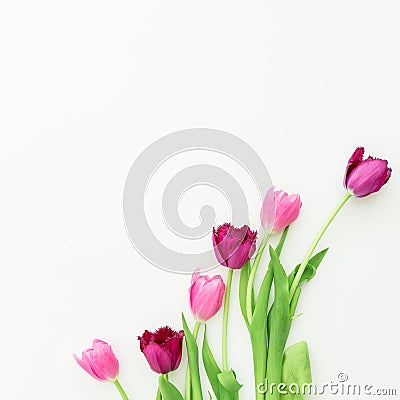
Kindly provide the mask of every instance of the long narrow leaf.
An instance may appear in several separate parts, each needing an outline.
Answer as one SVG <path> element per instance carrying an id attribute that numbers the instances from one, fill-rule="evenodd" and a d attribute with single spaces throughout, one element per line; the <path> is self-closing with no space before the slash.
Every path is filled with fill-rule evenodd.
<path id="1" fill-rule="evenodd" d="M 267 353 L 267 316 L 269 300 L 272 285 L 273 277 L 272 261 L 270 261 L 267 271 L 263 279 L 254 312 L 252 323 L 249 329 L 251 339 L 253 358 L 255 383 L 256 399 L 261 400 L 265 399 L 265 395 L 258 390 L 259 385 L 264 383 L 266 375 Z M 284 230 L 276 249 L 276 253 L 280 254 L 286 239 L 289 227 Z"/>
<path id="2" fill-rule="evenodd" d="M 192 388 L 192 392 L 193 400 L 203 400 L 201 385 L 199 370 L 198 355 L 198 349 L 196 341 L 193 335 L 189 329 L 185 318 L 182 312 L 182 321 L 184 329 L 186 345 L 187 345 L 188 359 L 191 380 Z"/>
<path id="3" fill-rule="evenodd" d="M 202 358 L 206 373 L 215 396 L 219 400 L 220 400 L 220 383 L 217 376 L 221 373 L 221 370 L 216 362 L 214 357 L 209 346 L 206 333 L 206 328 L 204 331 L 204 335 L 202 351 Z"/>
<path id="4" fill-rule="evenodd" d="M 204 335 L 202 353 L 202 358 L 206 373 L 215 396 L 217 400 L 234 400 L 238 399 L 237 393 L 229 392 L 224 388 L 220 382 L 219 376 L 222 372 L 215 359 L 209 346 L 206 334 L 206 330 L 205 328 Z"/>
<path id="5" fill-rule="evenodd" d="M 274 286 L 275 294 L 274 305 L 270 312 L 270 327 L 269 348 L 267 360 L 267 377 L 268 387 L 271 388 L 271 385 L 277 385 L 281 383 L 282 375 L 282 371 L 283 355 L 286 342 L 289 323 L 289 286 L 287 276 L 274 249 L 270 246 L 270 251 L 272 266 L 274 281 Z M 280 400 L 280 396 L 275 386 L 275 390 L 268 390 L 267 399 L 276 400 Z"/>

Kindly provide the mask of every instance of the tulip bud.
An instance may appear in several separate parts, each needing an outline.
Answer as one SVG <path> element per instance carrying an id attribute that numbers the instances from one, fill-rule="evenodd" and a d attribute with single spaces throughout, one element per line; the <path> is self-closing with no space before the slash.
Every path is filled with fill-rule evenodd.
<path id="1" fill-rule="evenodd" d="M 78 364 L 90 375 L 97 380 L 105 382 L 106 381 L 115 382 L 119 373 L 119 363 L 109 344 L 101 340 L 95 339 L 92 344 L 92 348 L 84 350 L 80 359 L 76 354 L 74 357 Z"/>
<path id="2" fill-rule="evenodd" d="M 345 172 L 344 183 L 345 188 L 353 195 L 357 197 L 364 197 L 380 190 L 385 183 L 389 180 L 392 170 L 388 166 L 388 161 L 369 156 L 368 158 L 364 159 L 364 147 L 358 147 L 350 158 Z"/>
<path id="3" fill-rule="evenodd" d="M 192 283 L 189 290 L 190 294 L 190 307 L 193 314 L 198 321 L 202 322 L 206 322 L 218 312 L 222 305 L 223 299 L 225 292 L 225 285 L 221 276 L 217 275 L 211 278 L 206 275 L 200 275 L 200 272 L 195 271 L 192 276 Z"/>
<path id="4" fill-rule="evenodd" d="M 181 361 L 182 353 L 182 344 L 184 336 L 183 330 L 178 332 L 166 326 L 155 331 L 154 333 L 147 330 L 142 335 L 137 337 L 140 342 L 140 349 L 143 353 L 151 369 L 158 374 L 166 374 L 177 369 Z"/>
<path id="5" fill-rule="evenodd" d="M 218 229 L 213 228 L 213 234 L 212 238 L 214 247 L 215 254 L 221 265 L 233 269 L 241 269 L 253 255 L 256 249 L 256 245 L 257 231 L 251 231 L 247 224 L 240 228 L 236 228 L 229 223 L 225 223 L 217 228 Z"/>
<path id="6" fill-rule="evenodd" d="M 299 194 L 293 194 L 289 195 L 283 190 L 276 191 L 272 187 L 265 196 L 260 216 L 262 226 L 267 232 L 276 233 L 282 231 L 298 218 L 302 205 Z"/>

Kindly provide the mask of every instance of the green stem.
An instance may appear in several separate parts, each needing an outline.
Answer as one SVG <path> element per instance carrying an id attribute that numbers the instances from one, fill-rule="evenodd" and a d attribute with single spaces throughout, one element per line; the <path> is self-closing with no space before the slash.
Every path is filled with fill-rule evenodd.
<path id="1" fill-rule="evenodd" d="M 199 331 L 201 324 L 199 321 L 196 321 L 196 322 L 193 333 L 194 338 L 197 340 Z"/>
<path id="2" fill-rule="evenodd" d="M 118 379 L 113 382 L 120 394 L 123 400 L 129 400 L 127 395 L 123 388 L 118 380 Z"/>
<path id="3" fill-rule="evenodd" d="M 232 285 L 233 271 L 232 269 L 228 269 L 228 275 L 225 294 L 224 303 L 223 327 L 222 330 L 222 361 L 223 371 L 228 371 L 228 364 L 227 347 L 228 325 L 228 320 L 230 300 L 231 288 Z"/>
<path id="4" fill-rule="evenodd" d="M 160 386 L 160 384 L 158 388 L 156 400 L 162 400 L 163 397 L 161 391 Z M 167 382 L 168 380 L 168 374 L 162 374 L 159 377 L 159 381 L 163 376 Z"/>
<path id="5" fill-rule="evenodd" d="M 185 394 L 185 398 L 186 400 L 190 400 L 191 398 L 191 382 L 190 369 L 188 364 L 186 374 Z M 198 335 L 201 324 L 199 321 L 196 321 L 196 322 L 193 333 L 195 340 L 197 340 Z"/>
<path id="6" fill-rule="evenodd" d="M 296 274 L 293 282 L 290 288 L 289 301 L 292 300 L 305 269 L 309 261 L 312 256 L 314 251 L 322 237 L 336 216 L 345 204 L 352 196 L 348 191 L 342 199 L 321 228 L 311 245 L 306 254 Z"/>
<path id="7" fill-rule="evenodd" d="M 247 286 L 246 297 L 246 309 L 247 317 L 249 325 L 251 325 L 253 317 L 252 300 L 253 288 L 257 270 L 265 248 L 268 241 L 270 237 L 270 232 L 264 236 L 258 252 L 254 261 L 250 274 Z"/>

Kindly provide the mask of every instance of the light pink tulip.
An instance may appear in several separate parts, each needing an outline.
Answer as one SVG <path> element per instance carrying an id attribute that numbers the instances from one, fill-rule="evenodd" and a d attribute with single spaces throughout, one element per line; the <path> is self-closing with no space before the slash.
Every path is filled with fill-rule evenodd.
<path id="1" fill-rule="evenodd" d="M 193 314 L 198 321 L 202 322 L 206 322 L 218 312 L 222 305 L 223 299 L 225 292 L 225 285 L 222 277 L 218 275 L 211 277 L 206 275 L 202 275 L 197 271 L 195 271 L 192 276 L 192 282 L 189 289 L 190 295 L 190 307 Z"/>
<path id="2" fill-rule="evenodd" d="M 267 193 L 265 197 L 261 211 L 261 223 L 266 231 L 270 230 L 274 233 L 280 232 L 297 219 L 302 205 L 299 194 L 294 194 L 288 195 L 285 191 L 281 190 L 276 191 L 272 187 Z"/>
<path id="3" fill-rule="evenodd" d="M 95 339 L 93 342 L 92 348 L 84 350 L 80 359 L 75 353 L 74 357 L 78 364 L 89 374 L 94 378 L 100 381 L 104 382 L 108 381 L 113 382 L 117 379 L 119 372 L 119 363 L 109 344 L 101 340 Z"/>

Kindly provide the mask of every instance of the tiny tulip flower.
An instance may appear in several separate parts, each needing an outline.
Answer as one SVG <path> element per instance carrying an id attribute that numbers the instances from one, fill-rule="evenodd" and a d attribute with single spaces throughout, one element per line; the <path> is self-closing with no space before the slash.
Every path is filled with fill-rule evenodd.
<path id="1" fill-rule="evenodd" d="M 350 158 L 345 172 L 344 183 L 345 188 L 353 195 L 357 197 L 364 197 L 380 190 L 384 184 L 386 184 L 390 177 L 392 170 L 388 166 L 388 161 L 369 156 L 368 158 L 364 159 L 364 147 L 358 147 Z"/>
<path id="2" fill-rule="evenodd" d="M 282 231 L 298 218 L 302 204 L 299 194 L 289 194 L 282 190 L 275 191 L 272 187 L 265 196 L 260 216 L 263 228 L 267 231 L 271 231 L 271 233 L 276 233 Z"/>
<path id="3" fill-rule="evenodd" d="M 210 277 L 206 275 L 202 275 L 197 271 L 195 271 L 192 276 L 192 283 L 189 290 L 190 294 L 190 307 L 193 314 L 199 322 L 206 322 L 216 314 L 219 310 L 221 308 L 225 292 L 225 283 L 220 275 Z"/>
<path id="4" fill-rule="evenodd" d="M 183 330 L 178 332 L 167 326 L 158 329 L 154 333 L 147 330 L 138 339 L 140 342 L 140 349 L 143 353 L 151 369 L 158 374 L 166 374 L 177 369 L 180 364 L 182 356 L 182 344 L 184 336 Z"/>
<path id="5" fill-rule="evenodd" d="M 109 344 L 101 340 L 95 339 L 92 344 L 92 348 L 84 350 L 80 359 L 76 354 L 74 357 L 77 362 L 89 375 L 98 380 L 104 382 L 116 382 L 119 372 L 119 363 Z"/>
<path id="6" fill-rule="evenodd" d="M 251 231 L 247 224 L 240 228 L 236 228 L 229 223 L 225 223 L 217 228 L 218 229 L 213 228 L 213 233 L 212 237 L 215 254 L 221 265 L 233 269 L 240 269 L 247 263 L 254 253 L 256 249 L 256 245 L 257 231 Z"/>

